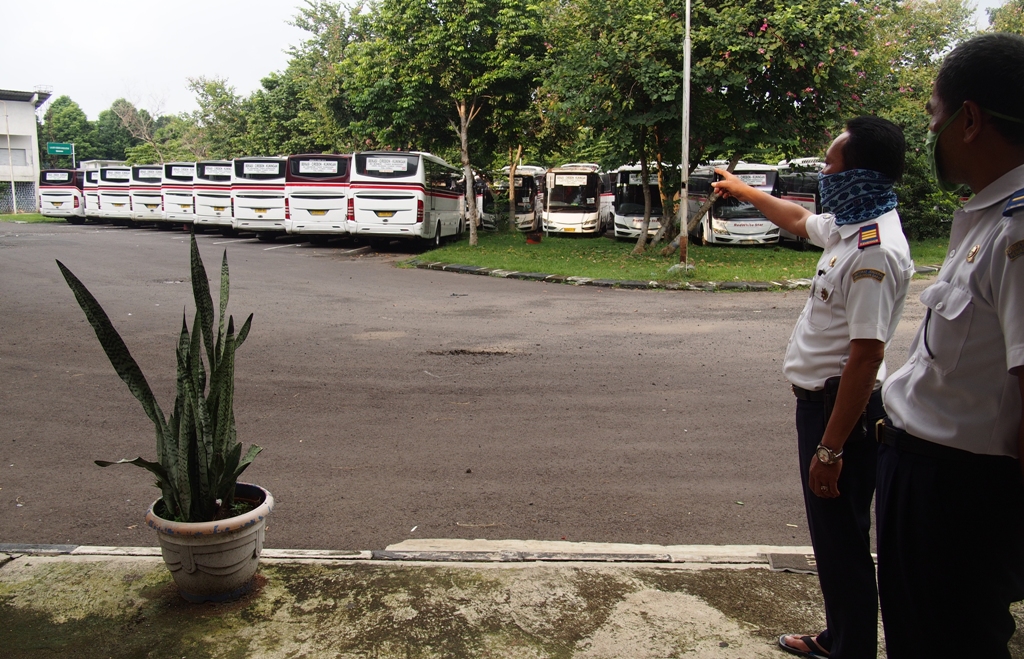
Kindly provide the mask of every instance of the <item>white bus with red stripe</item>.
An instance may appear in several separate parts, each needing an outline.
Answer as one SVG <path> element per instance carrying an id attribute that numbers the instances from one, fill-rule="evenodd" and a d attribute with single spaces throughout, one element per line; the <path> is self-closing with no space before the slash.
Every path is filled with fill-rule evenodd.
<path id="1" fill-rule="evenodd" d="M 308 235 L 311 242 L 318 243 L 326 242 L 330 236 L 341 236 L 349 234 L 346 218 L 351 163 L 352 155 L 316 154 L 291 155 L 287 159 L 285 193 L 285 227 L 288 234 Z"/>
<path id="2" fill-rule="evenodd" d="M 642 175 L 642 168 L 638 165 L 624 165 L 610 172 L 613 203 L 612 204 L 612 221 L 615 238 L 620 239 L 638 238 L 642 229 L 645 206 Z M 648 182 L 651 206 L 648 228 L 649 235 L 653 236 L 660 230 L 663 211 L 657 169 L 648 168 Z"/>
<path id="3" fill-rule="evenodd" d="M 149 165 L 132 165 L 131 170 L 130 190 L 131 206 L 131 219 L 137 222 L 162 222 L 164 218 L 161 188 L 163 177 L 163 167 L 157 163 Z"/>
<path id="4" fill-rule="evenodd" d="M 285 234 L 285 210 L 286 158 L 276 157 L 245 157 L 232 160 L 231 199 L 233 200 L 234 212 L 232 227 L 237 231 L 254 231 L 260 240 L 273 240 L 276 236 Z"/>
<path id="5" fill-rule="evenodd" d="M 173 162 L 163 164 L 163 176 L 161 186 L 161 192 L 165 221 L 170 222 L 188 224 L 193 224 L 195 216 L 194 189 L 195 162 Z"/>
<path id="6" fill-rule="evenodd" d="M 107 166 L 99 168 L 99 180 L 97 188 L 98 196 L 98 215 L 100 219 L 110 220 L 116 224 L 131 223 L 131 205 L 129 192 L 131 177 L 131 168 L 126 166 Z"/>
<path id="7" fill-rule="evenodd" d="M 231 196 L 232 162 L 224 160 L 208 160 L 196 162 L 193 186 L 193 191 L 195 203 L 193 223 L 198 227 L 217 227 L 224 235 L 233 235 L 235 231 L 232 227 L 233 207 Z"/>
<path id="8" fill-rule="evenodd" d="M 557 168 L 549 169 L 546 175 L 544 207 L 542 221 L 544 231 L 552 233 L 603 234 L 609 212 L 613 195 L 611 190 L 605 191 L 599 166 L 591 163 L 570 163 Z"/>
<path id="9" fill-rule="evenodd" d="M 350 195 L 347 202 L 347 222 L 350 234 L 368 239 L 377 245 L 395 239 L 418 239 L 440 245 L 445 237 L 461 235 L 466 227 L 464 205 L 465 182 L 462 170 L 452 166 L 440 158 L 425 152 L 385 152 L 359 152 L 353 156 L 354 164 L 350 179 Z"/>
<path id="10" fill-rule="evenodd" d="M 98 191 L 100 172 L 98 168 L 84 170 L 83 175 L 84 210 L 86 219 L 99 219 L 99 193 Z"/>
<path id="11" fill-rule="evenodd" d="M 802 206 L 812 213 L 817 215 L 821 212 L 818 183 L 819 173 L 825 165 L 821 159 L 812 157 L 780 161 L 778 169 L 780 178 L 783 186 L 782 199 L 794 202 Z M 809 240 L 780 228 L 780 239 L 788 240 L 796 242 L 801 250 L 805 248 Z"/>
<path id="12" fill-rule="evenodd" d="M 717 200 L 696 226 L 694 240 L 700 244 L 768 244 L 779 242 L 780 228 L 767 219 L 753 204 L 730 197 Z M 746 163 L 741 161 L 734 169 L 733 174 L 752 187 L 777 197 L 781 197 L 783 187 L 779 178 L 778 167 L 766 164 Z M 713 191 L 712 183 L 719 178 L 714 168 L 726 169 L 726 163 L 701 166 L 695 169 L 689 177 L 688 214 L 692 218 L 700 209 Z"/>
<path id="13" fill-rule="evenodd" d="M 84 172 L 79 170 L 61 169 L 50 169 L 40 171 L 39 186 L 39 208 L 42 215 L 49 217 L 62 217 L 72 224 L 80 224 L 85 222 L 84 185 Z"/>

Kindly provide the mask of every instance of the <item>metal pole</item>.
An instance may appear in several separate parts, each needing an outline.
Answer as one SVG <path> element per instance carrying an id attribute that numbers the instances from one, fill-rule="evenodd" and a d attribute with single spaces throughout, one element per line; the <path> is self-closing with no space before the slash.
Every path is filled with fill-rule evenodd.
<path id="1" fill-rule="evenodd" d="M 689 154 L 690 104 L 691 34 L 691 0 L 686 0 L 686 9 L 684 45 L 684 67 L 682 113 L 681 178 L 680 205 L 679 213 L 680 217 L 680 262 L 685 267 L 687 260 L 688 236 L 687 228 L 688 220 L 688 188 Z"/>
<path id="2" fill-rule="evenodd" d="M 8 155 L 11 187 L 12 204 L 14 214 L 18 214 L 13 165 L 13 154 L 11 148 L 9 121 L 7 110 L 7 105 L 6 101 L 1 101 L 4 105 L 4 113 L 6 129 Z"/>
<path id="3" fill-rule="evenodd" d="M 73 165 L 72 169 L 76 169 L 76 164 L 75 147 L 74 143 L 71 143 L 72 149 L 72 155 Z"/>

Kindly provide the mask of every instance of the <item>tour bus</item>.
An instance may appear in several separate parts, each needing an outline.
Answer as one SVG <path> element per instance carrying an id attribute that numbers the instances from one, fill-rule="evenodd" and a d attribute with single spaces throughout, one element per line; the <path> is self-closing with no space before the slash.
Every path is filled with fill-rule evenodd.
<path id="1" fill-rule="evenodd" d="M 700 244 L 766 244 L 778 242 L 780 229 L 751 204 L 731 197 L 717 200 L 711 210 L 702 217 L 695 230 L 693 239 Z M 778 167 L 770 165 L 747 163 L 740 161 L 733 172 L 737 177 L 751 186 L 781 198 L 782 187 L 778 175 Z M 725 169 L 726 164 L 712 164 L 696 168 L 689 177 L 688 214 L 691 219 L 705 202 L 713 190 L 711 183 L 716 180 L 715 167 Z"/>
<path id="2" fill-rule="evenodd" d="M 602 197 L 604 182 L 598 165 L 590 163 L 571 163 L 555 168 L 549 169 L 546 174 L 544 208 L 542 215 L 543 230 L 547 232 L 602 234 L 610 208 L 611 192 L 607 196 L 607 204 Z"/>
<path id="3" fill-rule="evenodd" d="M 218 228 L 222 234 L 230 236 L 236 233 L 232 227 L 233 205 L 231 194 L 232 162 L 223 160 L 208 160 L 196 162 L 193 189 L 195 206 L 193 222 L 197 229 L 208 226 Z"/>
<path id="4" fill-rule="evenodd" d="M 282 157 L 243 157 L 232 160 L 231 196 L 234 210 L 232 226 L 235 230 L 254 231 L 260 240 L 272 240 L 277 236 L 285 234 L 285 171 L 287 160 Z"/>
<path id="5" fill-rule="evenodd" d="M 42 215 L 50 217 L 63 217 L 71 224 L 82 224 L 85 220 L 85 208 L 83 191 L 84 183 L 84 172 L 79 170 L 63 169 L 50 169 L 40 171 L 39 186 L 39 208 Z"/>
<path id="6" fill-rule="evenodd" d="M 98 190 L 100 178 L 100 173 L 99 169 L 88 169 L 83 172 L 84 186 L 83 184 L 85 215 L 86 219 L 99 219 L 99 194 Z"/>
<path id="7" fill-rule="evenodd" d="M 347 201 L 347 222 L 350 234 L 369 239 L 372 244 L 383 244 L 394 239 L 431 241 L 440 246 L 445 236 L 460 236 L 466 227 L 463 198 L 465 187 L 465 178 L 462 171 L 432 154 L 421 152 L 382 151 L 356 153 L 353 158 L 354 164 L 350 179 L 350 195 Z"/>
<path id="8" fill-rule="evenodd" d="M 544 175 L 546 170 L 539 166 L 521 165 L 516 168 L 514 184 L 515 204 L 515 226 L 521 231 L 530 231 L 537 228 L 544 197 Z M 509 197 L 509 177 L 510 167 L 505 166 L 495 180 L 487 186 L 479 209 L 481 214 L 482 223 L 485 228 L 494 225 L 497 213 L 507 214 Z"/>
<path id="9" fill-rule="evenodd" d="M 324 243 L 332 236 L 346 235 L 348 231 L 346 217 L 351 159 L 352 155 L 308 154 L 304 155 L 292 155 L 287 158 L 285 193 L 285 229 L 288 234 L 308 235 L 311 243 Z"/>
<path id="10" fill-rule="evenodd" d="M 132 220 L 138 222 L 152 222 L 161 223 L 164 218 L 161 188 L 163 177 L 163 167 L 157 163 L 149 165 L 131 165 L 130 194 Z"/>
<path id="11" fill-rule="evenodd" d="M 163 174 L 161 186 L 161 193 L 165 220 L 170 223 L 193 224 L 195 216 L 194 191 L 195 162 L 173 162 L 163 164 Z"/>
<path id="12" fill-rule="evenodd" d="M 625 165 L 610 172 L 613 191 L 612 220 L 615 238 L 638 238 L 642 227 L 645 207 L 641 167 L 637 165 Z M 659 188 L 657 170 L 648 169 L 648 173 L 651 207 L 648 229 L 649 235 L 654 236 L 660 228 L 660 223 L 663 212 Z"/>
<path id="13" fill-rule="evenodd" d="M 821 213 L 818 185 L 818 174 L 824 167 L 824 163 L 820 158 L 810 157 L 779 161 L 779 177 L 783 184 L 782 198 L 800 205 L 812 213 L 817 214 Z M 788 240 L 795 241 L 799 250 L 805 249 L 808 240 L 785 230 L 780 229 L 780 240 Z"/>
<path id="14" fill-rule="evenodd" d="M 115 224 L 131 224 L 131 204 L 129 191 L 131 178 L 131 168 L 126 166 L 104 166 L 99 169 L 98 196 L 98 215 L 100 219 L 110 220 Z"/>

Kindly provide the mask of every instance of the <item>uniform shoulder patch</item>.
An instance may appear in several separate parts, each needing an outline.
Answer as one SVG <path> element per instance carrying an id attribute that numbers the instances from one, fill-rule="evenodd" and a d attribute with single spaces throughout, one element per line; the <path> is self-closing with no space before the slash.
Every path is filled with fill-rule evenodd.
<path id="1" fill-rule="evenodd" d="M 1012 261 L 1021 256 L 1024 255 L 1024 240 L 1021 240 L 1007 247 L 1006 252 L 1007 258 Z"/>
<path id="2" fill-rule="evenodd" d="M 886 275 L 882 271 L 875 269 L 862 269 L 852 272 L 852 280 L 855 282 L 867 278 L 879 282 L 883 281 Z"/>
<path id="3" fill-rule="evenodd" d="M 1008 217 L 1012 216 L 1017 212 L 1024 210 L 1024 187 L 1011 195 L 1001 214 Z"/>
<path id="4" fill-rule="evenodd" d="M 877 222 L 860 228 L 858 240 L 858 248 L 863 249 L 867 247 L 878 245 L 881 243 L 879 230 Z"/>

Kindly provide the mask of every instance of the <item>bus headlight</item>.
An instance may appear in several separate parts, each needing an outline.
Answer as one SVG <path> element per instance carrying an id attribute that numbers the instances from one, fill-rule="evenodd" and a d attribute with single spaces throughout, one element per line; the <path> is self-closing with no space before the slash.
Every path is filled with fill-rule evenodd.
<path id="1" fill-rule="evenodd" d="M 724 220 L 712 219 L 711 226 L 713 233 L 718 234 L 730 234 L 727 224 Z"/>

